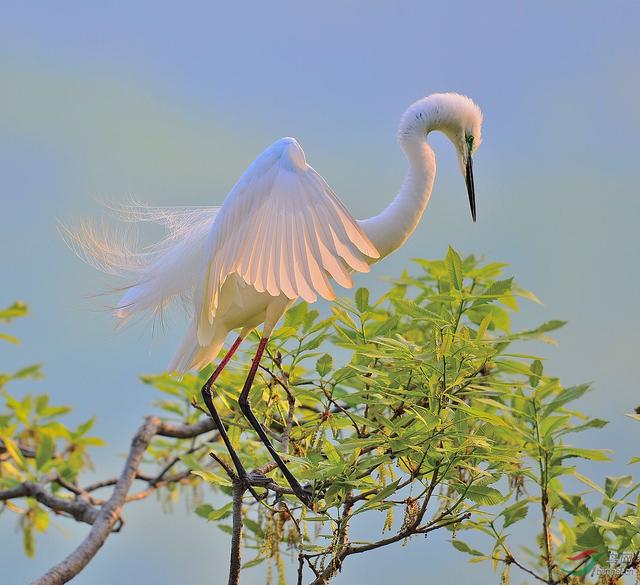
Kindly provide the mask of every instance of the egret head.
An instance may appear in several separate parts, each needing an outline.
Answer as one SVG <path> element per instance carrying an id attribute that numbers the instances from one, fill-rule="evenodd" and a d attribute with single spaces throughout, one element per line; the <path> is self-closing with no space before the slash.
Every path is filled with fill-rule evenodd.
<path id="1" fill-rule="evenodd" d="M 473 173 L 473 157 L 481 142 L 481 136 L 482 114 L 478 106 L 468 97 L 453 93 L 430 95 L 437 103 L 435 120 L 436 126 L 432 126 L 433 131 L 437 129 L 443 131 L 454 144 L 466 186 L 472 218 L 476 222 L 476 210 L 475 189 Z"/>
<path id="2" fill-rule="evenodd" d="M 468 97 L 455 93 L 436 93 L 428 96 L 414 103 L 405 113 L 400 125 L 400 136 L 409 136 L 418 134 L 427 135 L 433 131 L 441 131 L 448 137 L 455 146 L 461 170 L 465 180 L 472 217 L 475 223 L 476 216 L 475 188 L 473 174 L 473 157 L 481 142 L 481 136 L 482 114 L 478 106 Z"/>

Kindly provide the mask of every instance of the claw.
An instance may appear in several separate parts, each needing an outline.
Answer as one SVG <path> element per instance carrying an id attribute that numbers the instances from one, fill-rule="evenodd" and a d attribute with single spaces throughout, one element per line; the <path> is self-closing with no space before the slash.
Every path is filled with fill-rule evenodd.
<path id="1" fill-rule="evenodd" d="M 247 473 L 245 478 L 243 478 L 247 484 L 260 487 L 264 485 L 267 485 L 273 481 L 272 479 L 261 473 L 253 471 L 248 473 Z"/>
<path id="2" fill-rule="evenodd" d="M 314 494 L 312 486 L 310 484 L 306 484 L 303 486 L 298 485 L 298 489 L 294 489 L 295 494 L 305 506 L 311 510 L 313 510 L 312 504 L 314 499 Z"/>

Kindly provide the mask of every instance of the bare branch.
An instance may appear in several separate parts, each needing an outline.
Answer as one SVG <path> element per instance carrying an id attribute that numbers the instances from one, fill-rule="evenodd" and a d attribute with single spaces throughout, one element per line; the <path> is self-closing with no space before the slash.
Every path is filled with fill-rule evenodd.
<path id="1" fill-rule="evenodd" d="M 180 439 L 184 439 L 196 437 L 205 433 L 216 429 L 214 421 L 208 416 L 205 418 L 201 418 L 198 422 L 189 425 L 160 421 L 156 434 L 160 436 L 175 438 Z"/>
<path id="2" fill-rule="evenodd" d="M 34 581 L 32 585 L 57 585 L 65 583 L 74 577 L 90 562 L 109 536 L 120 517 L 121 510 L 145 451 L 154 436 L 163 425 L 157 417 L 148 417 L 135 435 L 122 473 L 109 499 L 101 508 L 88 535 L 80 545 L 66 558 L 57 565 L 51 568 L 45 575 Z"/>
<path id="3" fill-rule="evenodd" d="M 540 576 L 520 563 L 514 558 L 512 556 L 508 556 L 504 558 L 498 557 L 492 557 L 493 560 L 502 562 L 506 564 L 512 564 L 516 566 L 536 579 L 544 583 L 548 583 L 547 579 Z"/>
<path id="4" fill-rule="evenodd" d="M 68 557 L 48 571 L 44 576 L 34 581 L 34 585 L 51 585 L 65 583 L 79 573 L 96 554 L 118 522 L 124 502 L 142 499 L 159 487 L 168 483 L 182 480 L 189 476 L 187 471 L 166 478 L 165 474 L 175 462 L 165 467 L 159 475 L 152 477 L 139 473 L 138 469 L 143 455 L 154 435 L 183 439 L 196 437 L 216 428 L 211 419 L 203 419 L 191 425 L 178 424 L 160 421 L 157 417 L 148 417 L 134 437 L 123 471 L 119 478 L 95 483 L 82 490 L 71 485 L 62 485 L 72 491 L 78 491 L 83 495 L 100 488 L 115 485 L 112 495 L 99 510 L 95 508 L 85 499 L 67 500 L 53 496 L 41 485 L 28 482 L 14 488 L 0 492 L 0 499 L 7 499 L 28 496 L 32 497 L 55 511 L 67 513 L 76 519 L 93 525 L 89 534 L 85 539 Z M 149 488 L 132 496 L 127 495 L 134 479 L 142 479 L 149 482 Z"/>
<path id="5" fill-rule="evenodd" d="M 416 534 L 425 534 L 460 522 L 470 517 L 470 513 L 466 513 L 444 520 L 441 515 L 435 520 L 422 527 L 419 524 L 424 514 L 421 509 L 421 512 L 411 525 L 391 537 L 367 544 L 357 546 L 347 545 L 333 558 L 331 564 L 322 571 L 315 578 L 310 585 L 325 585 L 340 569 L 344 560 L 350 555 L 357 554 L 373 550 L 396 543 Z M 308 561 L 312 555 L 305 555 Z"/>
<path id="6" fill-rule="evenodd" d="M 31 497 L 35 499 L 40 503 L 57 513 L 64 513 L 74 518 L 75 520 L 89 524 L 93 524 L 98 515 L 98 510 L 85 500 L 77 499 L 72 500 L 58 497 L 53 495 L 46 489 L 44 484 L 31 482 L 24 482 L 18 486 L 0 492 L 0 500 L 6 500 L 24 497 Z"/>

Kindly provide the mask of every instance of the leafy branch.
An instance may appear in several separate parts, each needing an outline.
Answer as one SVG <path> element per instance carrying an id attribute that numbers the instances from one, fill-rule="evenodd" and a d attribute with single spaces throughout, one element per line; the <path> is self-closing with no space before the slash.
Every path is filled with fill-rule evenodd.
<path id="1" fill-rule="evenodd" d="M 565 323 L 554 319 L 527 331 L 513 331 L 511 320 L 521 300 L 538 301 L 534 295 L 503 276 L 504 264 L 483 262 L 450 249 L 443 260 L 417 260 L 418 270 L 395 279 L 377 300 L 364 288 L 332 304 L 330 316 L 323 316 L 303 303 L 295 304 L 273 335 L 249 398 L 277 450 L 301 481 L 312 486 L 313 511 L 301 505 L 243 416 L 237 404 L 249 356 L 255 351 L 256 335 L 215 382 L 215 401 L 245 468 L 252 469 L 249 484 L 239 482 L 226 451 L 198 396 L 215 363 L 200 374 L 143 376 L 142 381 L 157 390 L 159 415 L 148 417 L 134 437 L 122 474 L 87 483 L 80 480 L 91 467 L 90 450 L 103 442 L 90 435 L 93 419 L 71 429 L 63 422 L 69 408 L 50 405 L 47 395 L 11 395 L 5 386 L 17 378 L 37 380 L 41 372 L 35 365 L 0 377 L 5 408 L 0 415 L 0 502 L 18 517 L 28 555 L 35 552 L 35 533 L 45 531 L 51 513 L 92 525 L 88 535 L 70 555 L 35 583 L 63 583 L 81 571 L 111 534 L 124 531 L 124 505 L 156 493 L 167 510 L 179 497 L 186 498 L 197 514 L 230 535 L 229 584 L 238 585 L 243 569 L 265 563 L 267 576 L 277 573 L 284 582 L 287 553 L 296 560 L 296 583 L 328 584 L 350 558 L 434 533 L 451 540 L 453 547 L 476 562 L 488 561 L 501 571 L 501 583 L 509 583 L 511 569 L 546 584 L 589 582 L 584 570 L 611 569 L 610 582 L 637 566 L 640 548 L 637 487 L 630 477 L 607 478 L 603 487 L 579 473 L 574 463 L 587 459 L 606 460 L 604 450 L 573 447 L 566 439 L 574 433 L 601 428 L 607 422 L 586 417 L 573 406 L 590 388 L 585 385 L 566 388 L 544 371 L 542 359 L 521 353 L 522 341 L 554 342 L 548 335 Z M 539 532 L 528 549 L 513 546 L 509 528 L 529 515 L 539 515 Z M 361 543 L 351 538 L 365 516 L 379 519 L 380 533 Z M 603 497 L 601 506 L 589 507 L 583 494 L 567 491 L 577 481 Z M 224 494 L 228 501 L 218 509 L 205 501 L 210 493 Z M 26 313 L 26 307 L 17 303 L 1 322 Z M 612 567 L 611 550 L 623 554 Z M 610 579 L 600 570 L 599 580 Z"/>

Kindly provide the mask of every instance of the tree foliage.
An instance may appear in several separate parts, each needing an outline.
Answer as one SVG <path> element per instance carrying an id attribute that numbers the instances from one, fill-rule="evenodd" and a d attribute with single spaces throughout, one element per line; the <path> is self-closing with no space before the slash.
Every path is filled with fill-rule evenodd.
<path id="1" fill-rule="evenodd" d="M 531 341 L 554 342 L 549 335 L 565 323 L 554 319 L 530 330 L 514 330 L 510 320 L 522 301 L 537 301 L 536 297 L 502 274 L 506 266 L 461 256 L 451 247 L 443 260 L 417 260 L 414 269 L 393 280 L 379 299 L 362 287 L 350 298 L 333 303 L 328 317 L 300 302 L 292 308 L 272 336 L 249 399 L 297 479 L 310 485 L 314 494 L 313 512 L 305 509 L 291 492 L 236 404 L 258 337 L 253 338 L 215 383 L 216 401 L 245 467 L 267 473 L 272 483 L 254 487 L 261 501 L 246 492 L 239 508 L 233 504 L 234 478 L 228 455 L 215 430 L 186 438 L 156 437 L 147 450 L 149 472 L 138 474 L 148 487 L 139 494 L 160 493 L 166 505 L 187 492 L 197 515 L 239 538 L 241 517 L 245 568 L 266 562 L 268 579 L 284 580 L 285 556 L 292 553 L 298 564 L 298 582 L 328 583 L 350 556 L 437 532 L 473 562 L 491 562 L 505 584 L 515 566 L 521 577 L 548 583 L 589 582 L 589 574 L 581 574 L 588 563 L 608 569 L 597 577 L 604 583 L 637 566 L 640 547 L 637 483 L 629 476 L 607 478 L 602 485 L 583 476 L 576 468 L 582 460 L 606 460 L 606 450 L 573 447 L 572 434 L 605 426 L 606 421 L 585 416 L 575 406 L 590 386 L 563 387 L 522 344 Z M 5 495 L 28 482 L 65 501 L 82 499 L 99 508 L 96 491 L 113 484 L 81 486 L 81 473 L 90 463 L 86 449 L 100 441 L 88 435 L 92 420 L 72 430 L 62 422 L 67 408 L 50 406 L 46 395 L 17 398 L 2 387 L 5 406 L 0 418 L 0 498 L 7 509 L 18 514 L 27 554 L 34 554 L 33 532 L 45 530 L 52 508 L 31 492 L 20 504 Z M 142 380 L 159 391 L 158 408 L 164 420 L 195 426 L 207 416 L 199 391 L 214 365 L 199 374 L 145 376 Z M 513 524 L 535 516 L 539 530 L 523 549 L 512 541 Z M 352 540 L 351 535 L 369 515 L 380 528 L 366 543 Z M 14 378 L 39 377 L 39 368 L 33 367 L 0 377 L 3 386 Z M 27 311 L 19 304 L 0 314 L 4 322 Z M 209 492 L 227 494 L 227 504 L 214 507 Z M 595 506 L 585 492 L 597 494 L 602 502 Z M 612 562 L 610 552 L 626 553 Z"/>

